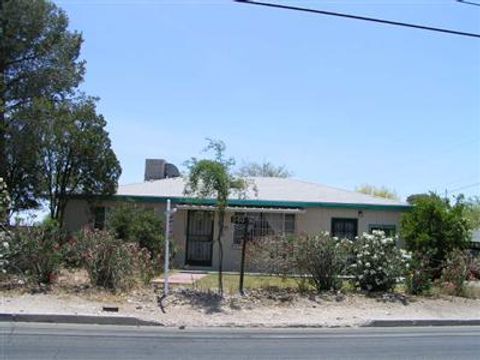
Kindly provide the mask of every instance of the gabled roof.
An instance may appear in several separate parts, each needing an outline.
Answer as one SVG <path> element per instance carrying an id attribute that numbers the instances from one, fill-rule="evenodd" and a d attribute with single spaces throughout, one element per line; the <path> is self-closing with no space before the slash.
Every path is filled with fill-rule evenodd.
<path id="1" fill-rule="evenodd" d="M 243 206 L 272 206 L 295 207 L 339 207 L 362 208 L 386 208 L 398 210 L 409 208 L 408 204 L 398 201 L 335 188 L 323 185 L 289 178 L 256 177 L 246 178 L 249 185 L 247 190 L 240 198 L 238 194 L 232 194 L 229 204 Z M 174 202 L 181 203 L 199 202 L 203 204 L 214 204 L 214 199 L 197 200 L 185 194 L 186 181 L 182 178 L 170 178 L 120 186 L 115 197 L 124 198 L 129 198 L 146 201 L 157 201 L 169 198 Z"/>

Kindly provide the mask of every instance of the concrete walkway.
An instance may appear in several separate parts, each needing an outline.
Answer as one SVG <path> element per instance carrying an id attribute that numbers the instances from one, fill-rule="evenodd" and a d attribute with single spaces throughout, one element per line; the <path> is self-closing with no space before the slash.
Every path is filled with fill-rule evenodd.
<path id="1" fill-rule="evenodd" d="M 170 275 L 169 274 L 168 280 L 169 284 L 176 285 L 190 285 L 203 278 L 208 275 L 205 273 L 201 273 L 177 272 L 179 273 L 174 273 Z M 158 278 L 154 279 L 153 278 L 152 283 L 155 284 L 163 284 L 164 280 L 163 276 Z"/>

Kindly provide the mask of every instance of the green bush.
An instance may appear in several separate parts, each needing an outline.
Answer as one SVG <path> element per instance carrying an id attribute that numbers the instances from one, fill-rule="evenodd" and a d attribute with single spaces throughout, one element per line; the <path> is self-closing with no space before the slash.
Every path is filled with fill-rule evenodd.
<path id="1" fill-rule="evenodd" d="M 114 233 L 116 237 L 127 242 L 134 242 L 139 243 L 140 247 L 148 249 L 150 251 L 152 258 L 156 259 L 163 254 L 164 242 L 164 231 L 162 219 L 154 213 L 153 209 L 142 208 L 131 205 L 124 205 L 112 209 L 109 214 L 107 223 L 108 229 Z M 172 248 L 172 253 L 175 251 Z"/>
<path id="2" fill-rule="evenodd" d="M 466 207 L 461 198 L 457 199 L 455 204 L 451 205 L 449 201 L 431 193 L 429 196 L 422 196 L 415 201 L 413 208 L 402 216 L 401 223 L 401 234 L 406 243 L 407 249 L 413 253 L 424 254 L 430 254 L 428 267 L 432 270 L 432 276 L 437 279 L 441 274 L 442 266 L 448 254 L 457 249 L 465 249 L 468 244 L 470 236 L 471 224 L 465 216 Z"/>
<path id="3" fill-rule="evenodd" d="M 339 240 L 331 238 L 327 232 L 313 236 L 307 235 L 298 237 L 295 242 L 295 257 L 296 267 L 300 274 L 306 275 L 310 284 L 315 287 L 318 292 L 332 290 L 337 290 L 342 287 L 342 282 L 338 275 L 342 275 L 346 267 L 348 253 L 346 243 L 349 240 Z"/>
<path id="4" fill-rule="evenodd" d="M 93 284 L 113 291 L 124 291 L 129 289 L 135 285 L 140 278 L 145 283 L 149 282 L 153 274 L 150 255 L 147 250 L 140 248 L 138 244 L 132 243 L 127 243 L 122 240 L 118 239 L 111 233 L 107 231 L 98 231 L 84 230 L 78 234 L 77 238 L 72 246 L 75 248 L 71 251 L 80 253 L 76 257 L 80 258 L 81 263 L 86 269 Z"/>
<path id="5" fill-rule="evenodd" d="M 408 255 L 404 253 L 397 247 L 393 238 L 386 237 L 383 231 L 373 231 L 373 234 L 363 234 L 358 240 L 354 242 L 353 251 L 355 262 L 349 266 L 349 270 L 354 277 L 356 287 L 369 292 L 386 291 L 392 291 L 400 278 L 405 275 L 408 261 Z"/>
<path id="6" fill-rule="evenodd" d="M 50 284 L 60 268 L 62 264 L 62 253 L 61 248 L 64 238 L 64 234 L 55 222 L 50 222 L 38 226 L 14 228 L 11 232 L 10 251 L 8 259 L 8 264 L 9 272 L 16 273 L 20 272 L 28 278 L 38 284 Z"/>

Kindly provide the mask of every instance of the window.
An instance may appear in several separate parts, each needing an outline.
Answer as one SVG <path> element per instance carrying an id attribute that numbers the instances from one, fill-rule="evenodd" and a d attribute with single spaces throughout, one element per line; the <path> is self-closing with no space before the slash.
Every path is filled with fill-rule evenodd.
<path id="1" fill-rule="evenodd" d="M 105 228 L 106 212 L 106 208 L 102 206 L 98 206 L 94 208 L 94 228 L 97 229 L 102 230 Z"/>
<path id="2" fill-rule="evenodd" d="M 295 222 L 295 215 L 293 214 L 285 214 L 285 224 L 284 231 L 286 235 L 291 235 L 295 234 L 296 225 Z"/>
<path id="3" fill-rule="evenodd" d="M 233 227 L 233 243 L 238 245 L 242 243 L 243 238 L 245 234 L 245 227 L 247 224 L 246 218 L 248 215 L 248 221 L 247 238 L 250 240 L 255 238 L 274 235 L 291 234 L 295 233 L 295 214 L 273 213 L 235 213 L 232 219 Z"/>
<path id="4" fill-rule="evenodd" d="M 358 219 L 348 218 L 332 218 L 331 232 L 333 237 L 336 237 L 340 239 L 345 239 L 354 240 L 358 233 Z"/>
<path id="5" fill-rule="evenodd" d="M 384 232 L 386 237 L 394 237 L 396 234 L 396 227 L 395 225 L 391 225 L 379 224 L 381 225 L 376 224 L 374 225 L 370 224 L 369 227 L 369 233 L 372 233 L 373 231 L 380 230 Z"/>

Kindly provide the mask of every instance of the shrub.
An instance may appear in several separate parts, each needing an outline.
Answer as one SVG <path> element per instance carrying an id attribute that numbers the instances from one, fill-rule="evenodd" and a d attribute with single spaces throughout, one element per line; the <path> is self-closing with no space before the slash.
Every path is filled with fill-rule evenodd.
<path id="1" fill-rule="evenodd" d="M 454 250 L 448 255 L 442 268 L 442 272 L 440 280 L 444 289 L 450 294 L 460 296 L 464 295 L 465 289 L 465 281 L 467 278 L 468 272 L 467 274 L 468 269 L 467 266 L 468 256 L 465 252 L 458 250 Z"/>
<path id="2" fill-rule="evenodd" d="M 433 277 L 438 278 L 441 273 L 441 267 L 445 260 L 447 255 L 456 249 L 463 249 L 467 246 L 470 235 L 470 231 L 471 223 L 466 219 L 465 215 L 466 207 L 461 198 L 457 199 L 455 204 L 451 205 L 449 201 L 431 193 L 429 196 L 423 196 L 417 199 L 412 210 L 403 215 L 401 221 L 402 229 L 401 234 L 406 243 L 407 249 L 413 252 L 424 254 L 428 253 L 431 255 L 429 259 L 429 268 L 434 269 Z"/>
<path id="3" fill-rule="evenodd" d="M 248 242 L 247 251 L 247 261 L 249 266 L 255 271 L 277 275 L 283 277 L 294 274 L 296 270 L 295 268 L 296 264 L 295 260 L 294 247 L 296 238 L 292 236 L 269 236 L 267 237 L 260 237 Z"/>
<path id="4" fill-rule="evenodd" d="M 154 274 L 151 265 L 150 255 L 146 249 L 141 249 L 138 244 L 132 243 L 126 243 L 120 239 L 116 239 L 114 235 L 107 231 L 89 230 L 85 230 L 80 233 L 75 241 L 75 251 L 79 252 L 82 265 L 85 267 L 93 284 L 113 291 L 126 290 L 134 286 L 139 278 L 144 282 L 148 282 Z"/>
<path id="5" fill-rule="evenodd" d="M 480 258 L 472 256 L 468 256 L 467 265 L 467 280 L 480 280 Z"/>
<path id="6" fill-rule="evenodd" d="M 164 242 L 164 231 L 162 219 L 154 213 L 154 210 L 127 205 L 124 205 L 113 209 L 109 215 L 107 224 L 109 229 L 119 238 L 127 242 L 136 242 L 143 248 L 147 248 L 153 259 L 161 258 L 163 252 Z M 170 252 L 174 253 L 173 245 Z"/>
<path id="7" fill-rule="evenodd" d="M 8 260 L 11 250 L 10 248 L 11 236 L 10 232 L 8 231 L 6 222 L 7 216 L 10 200 L 6 185 L 3 179 L 4 178 L 0 178 L 0 274 L 6 273 L 7 271 L 9 260 Z"/>
<path id="8" fill-rule="evenodd" d="M 409 265 L 407 273 L 405 280 L 406 290 L 408 294 L 418 295 L 426 293 L 431 290 L 432 284 L 432 270 L 429 266 L 429 256 L 421 254 L 414 254 Z"/>
<path id="9" fill-rule="evenodd" d="M 354 277 L 356 286 L 361 289 L 371 292 L 378 291 L 389 291 L 393 290 L 399 278 L 405 274 L 408 256 L 398 249 L 393 238 L 386 237 L 383 231 L 374 231 L 373 234 L 364 234 L 353 244 L 353 251 L 356 262 L 350 265 L 349 269 Z"/>
<path id="10" fill-rule="evenodd" d="M 14 228 L 11 232 L 10 252 L 8 260 L 9 262 L 8 267 L 11 272 L 21 272 L 37 284 L 49 284 L 62 265 L 62 257 L 61 246 L 65 235 L 54 221 L 38 226 Z"/>
<path id="11" fill-rule="evenodd" d="M 8 268 L 10 255 L 11 253 L 11 235 L 7 228 L 1 225 L 0 230 L 0 274 L 6 274 Z"/>
<path id="12" fill-rule="evenodd" d="M 339 277 L 344 271 L 346 266 L 347 254 L 345 245 L 348 240 L 341 241 L 330 237 L 328 233 L 321 234 L 312 236 L 308 235 L 297 237 L 295 245 L 295 257 L 296 267 L 300 274 L 306 275 L 309 282 L 319 292 L 327 290 L 338 290 L 343 283 Z"/>

